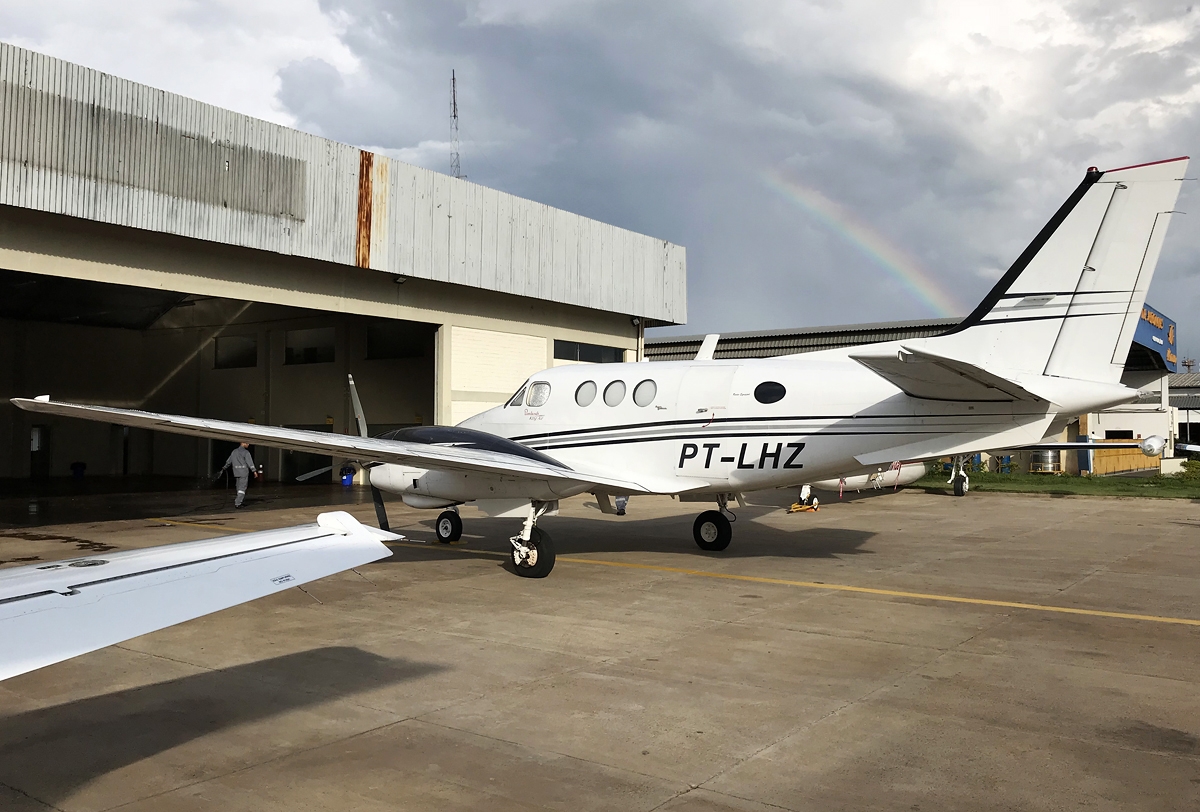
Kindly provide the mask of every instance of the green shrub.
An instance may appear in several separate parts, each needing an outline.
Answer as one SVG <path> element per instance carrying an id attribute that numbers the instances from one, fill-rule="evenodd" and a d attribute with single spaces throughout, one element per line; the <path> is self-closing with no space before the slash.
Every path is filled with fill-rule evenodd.
<path id="1" fill-rule="evenodd" d="M 1173 476 L 1174 478 L 1190 482 L 1195 481 L 1200 481 L 1200 460 L 1189 459 L 1184 462 L 1183 470 Z"/>

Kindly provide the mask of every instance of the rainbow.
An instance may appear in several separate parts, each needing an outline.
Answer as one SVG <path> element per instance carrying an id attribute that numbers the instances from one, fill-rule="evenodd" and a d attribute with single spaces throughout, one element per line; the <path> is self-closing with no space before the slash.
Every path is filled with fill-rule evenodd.
<path id="1" fill-rule="evenodd" d="M 942 289 L 916 261 L 862 221 L 816 190 L 774 173 L 765 173 L 761 176 L 766 185 L 797 206 L 809 216 L 856 248 L 901 283 L 906 291 L 940 317 L 960 316 L 966 311 L 952 296 Z"/>

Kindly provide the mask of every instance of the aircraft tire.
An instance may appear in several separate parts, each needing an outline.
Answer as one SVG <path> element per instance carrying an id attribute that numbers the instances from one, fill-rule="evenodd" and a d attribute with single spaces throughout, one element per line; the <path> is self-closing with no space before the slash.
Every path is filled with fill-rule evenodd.
<path id="1" fill-rule="evenodd" d="M 528 578 L 543 578 L 550 574 L 554 566 L 556 557 L 552 540 L 549 534 L 535 526 L 532 530 L 529 546 L 533 548 L 531 556 L 527 559 L 523 559 L 518 551 L 514 548 L 511 555 L 511 559 L 517 575 Z"/>
<path id="2" fill-rule="evenodd" d="M 435 523 L 435 533 L 439 542 L 446 543 L 459 540 L 462 534 L 463 526 L 461 518 L 457 512 L 448 510 L 441 513 Z"/>
<path id="3" fill-rule="evenodd" d="M 968 489 L 966 477 L 960 475 L 955 477 L 953 485 L 954 487 L 954 495 L 960 497 L 964 496 L 967 492 Z"/>
<path id="4" fill-rule="evenodd" d="M 720 511 L 710 510 L 703 513 L 698 516 L 693 526 L 693 533 L 695 542 L 702 550 L 715 552 L 725 550 L 730 544 L 732 537 L 732 528 L 730 522 Z"/>

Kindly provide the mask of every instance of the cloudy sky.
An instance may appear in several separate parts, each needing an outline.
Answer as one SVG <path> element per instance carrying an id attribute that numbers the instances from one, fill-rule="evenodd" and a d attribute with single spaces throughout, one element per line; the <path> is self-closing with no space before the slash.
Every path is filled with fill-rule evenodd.
<path id="1" fill-rule="evenodd" d="M 120 3 L 41 0 L 0 4 L 0 39 L 439 170 L 449 171 L 448 76 L 459 76 L 463 171 L 474 181 L 687 246 L 690 324 L 671 332 L 690 333 L 961 315 L 973 306 L 1093 164 L 1103 169 L 1191 153 L 1200 162 L 1200 2 L 921 1 L 561 2 L 546 0 L 128 0 Z M 1179 320 L 1183 354 L 1200 353 L 1200 183 L 1187 183 L 1161 260 L 1149 301 Z"/>

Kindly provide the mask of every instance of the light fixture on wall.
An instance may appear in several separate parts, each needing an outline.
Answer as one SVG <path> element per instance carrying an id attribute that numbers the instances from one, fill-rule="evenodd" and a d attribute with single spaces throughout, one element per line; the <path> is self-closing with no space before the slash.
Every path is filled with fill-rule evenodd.
<path id="1" fill-rule="evenodd" d="M 631 318 L 631 324 L 636 327 L 636 326 L 640 326 L 641 322 L 640 318 L 635 316 Z"/>
<path id="2" fill-rule="evenodd" d="M 396 275 L 393 280 L 394 283 L 398 285 L 404 284 L 408 279 L 405 275 Z"/>

